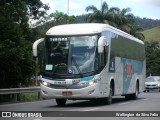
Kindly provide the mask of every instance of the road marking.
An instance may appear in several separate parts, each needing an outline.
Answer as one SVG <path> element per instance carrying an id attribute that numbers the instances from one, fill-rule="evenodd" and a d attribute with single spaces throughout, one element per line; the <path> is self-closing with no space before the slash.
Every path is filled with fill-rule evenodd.
<path id="1" fill-rule="evenodd" d="M 120 105 L 124 105 L 132 102 L 125 102 L 123 103 L 118 104 Z"/>
<path id="2" fill-rule="evenodd" d="M 135 100 L 133 101 L 121 103 L 118 105 L 123 105 L 133 103 L 134 102 L 138 102 L 138 100 Z M 150 100 L 147 98 L 143 99 L 141 100 Z"/>
<path id="3" fill-rule="evenodd" d="M 93 111 L 101 108 L 94 108 L 90 109 L 82 110 L 83 111 Z"/>
<path id="4" fill-rule="evenodd" d="M 81 109 L 76 109 L 64 110 L 67 111 L 83 111 L 81 112 L 86 111 L 93 111 L 101 108 L 94 108 L 88 109 L 90 108 L 86 109 L 87 108 L 83 109 L 85 108 L 79 108 Z"/>
<path id="5" fill-rule="evenodd" d="M 150 100 L 148 98 L 144 98 L 146 99 L 142 99 L 145 100 Z"/>

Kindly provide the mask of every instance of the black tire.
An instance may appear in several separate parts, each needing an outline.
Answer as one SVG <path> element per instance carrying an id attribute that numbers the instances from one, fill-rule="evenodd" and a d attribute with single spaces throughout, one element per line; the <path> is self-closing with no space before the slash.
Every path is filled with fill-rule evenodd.
<path id="1" fill-rule="evenodd" d="M 110 87 L 109 95 L 106 99 L 106 101 L 107 105 L 113 104 L 112 103 L 112 101 L 113 89 L 114 88 Z"/>
<path id="2" fill-rule="evenodd" d="M 67 99 L 56 99 L 56 102 L 58 106 L 65 106 Z"/>
<path id="3" fill-rule="evenodd" d="M 135 93 L 131 94 L 125 95 L 125 99 L 130 100 L 134 100 L 138 98 L 139 90 L 139 86 L 140 85 L 136 84 L 136 88 Z"/>
<path id="4" fill-rule="evenodd" d="M 128 95 L 125 95 L 125 99 L 127 100 L 131 100 L 130 94 L 126 94 Z"/>
<path id="5" fill-rule="evenodd" d="M 114 88 L 110 87 L 109 96 L 105 98 L 101 99 L 104 104 L 108 105 L 112 104 L 112 100 L 113 90 L 112 89 Z"/>
<path id="6" fill-rule="evenodd" d="M 140 85 L 136 84 L 136 89 L 134 94 L 131 94 L 132 99 L 137 99 L 138 98 L 139 90 L 139 86 Z"/>

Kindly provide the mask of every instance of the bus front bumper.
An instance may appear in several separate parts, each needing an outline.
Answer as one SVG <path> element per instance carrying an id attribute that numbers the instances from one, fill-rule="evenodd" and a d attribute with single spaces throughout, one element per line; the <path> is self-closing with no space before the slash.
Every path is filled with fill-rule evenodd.
<path id="1" fill-rule="evenodd" d="M 84 88 L 78 89 L 55 89 L 45 86 L 41 84 L 40 87 L 41 85 L 41 97 L 44 98 L 56 98 L 54 99 L 59 98 L 74 99 L 91 99 L 98 98 L 100 97 L 99 93 L 99 89 L 98 84 L 95 84 Z"/>

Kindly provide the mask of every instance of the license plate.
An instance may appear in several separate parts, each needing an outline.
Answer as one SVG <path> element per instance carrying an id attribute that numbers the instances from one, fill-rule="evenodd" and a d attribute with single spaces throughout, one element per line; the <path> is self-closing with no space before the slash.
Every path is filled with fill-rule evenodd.
<path id="1" fill-rule="evenodd" d="M 71 96 L 72 94 L 72 92 L 68 91 L 70 92 L 62 92 L 63 96 Z"/>

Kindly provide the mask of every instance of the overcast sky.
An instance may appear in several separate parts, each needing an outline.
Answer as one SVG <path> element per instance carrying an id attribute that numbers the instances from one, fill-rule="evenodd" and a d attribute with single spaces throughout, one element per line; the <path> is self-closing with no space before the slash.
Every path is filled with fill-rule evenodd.
<path id="1" fill-rule="evenodd" d="M 138 16 L 142 18 L 144 17 L 149 18 L 156 19 L 160 19 L 160 0 L 69 0 L 69 15 L 79 15 L 86 14 L 85 8 L 90 5 L 94 5 L 95 6 L 100 10 L 101 2 L 106 1 L 109 6 L 109 8 L 112 7 L 119 7 L 120 9 L 130 7 L 132 11 L 130 12 L 132 13 L 136 16 Z M 52 13 L 56 11 L 57 9 L 60 12 L 68 13 L 68 0 L 41 0 L 44 4 L 48 3 L 50 7 L 50 11 L 49 9 L 48 13 Z"/>

